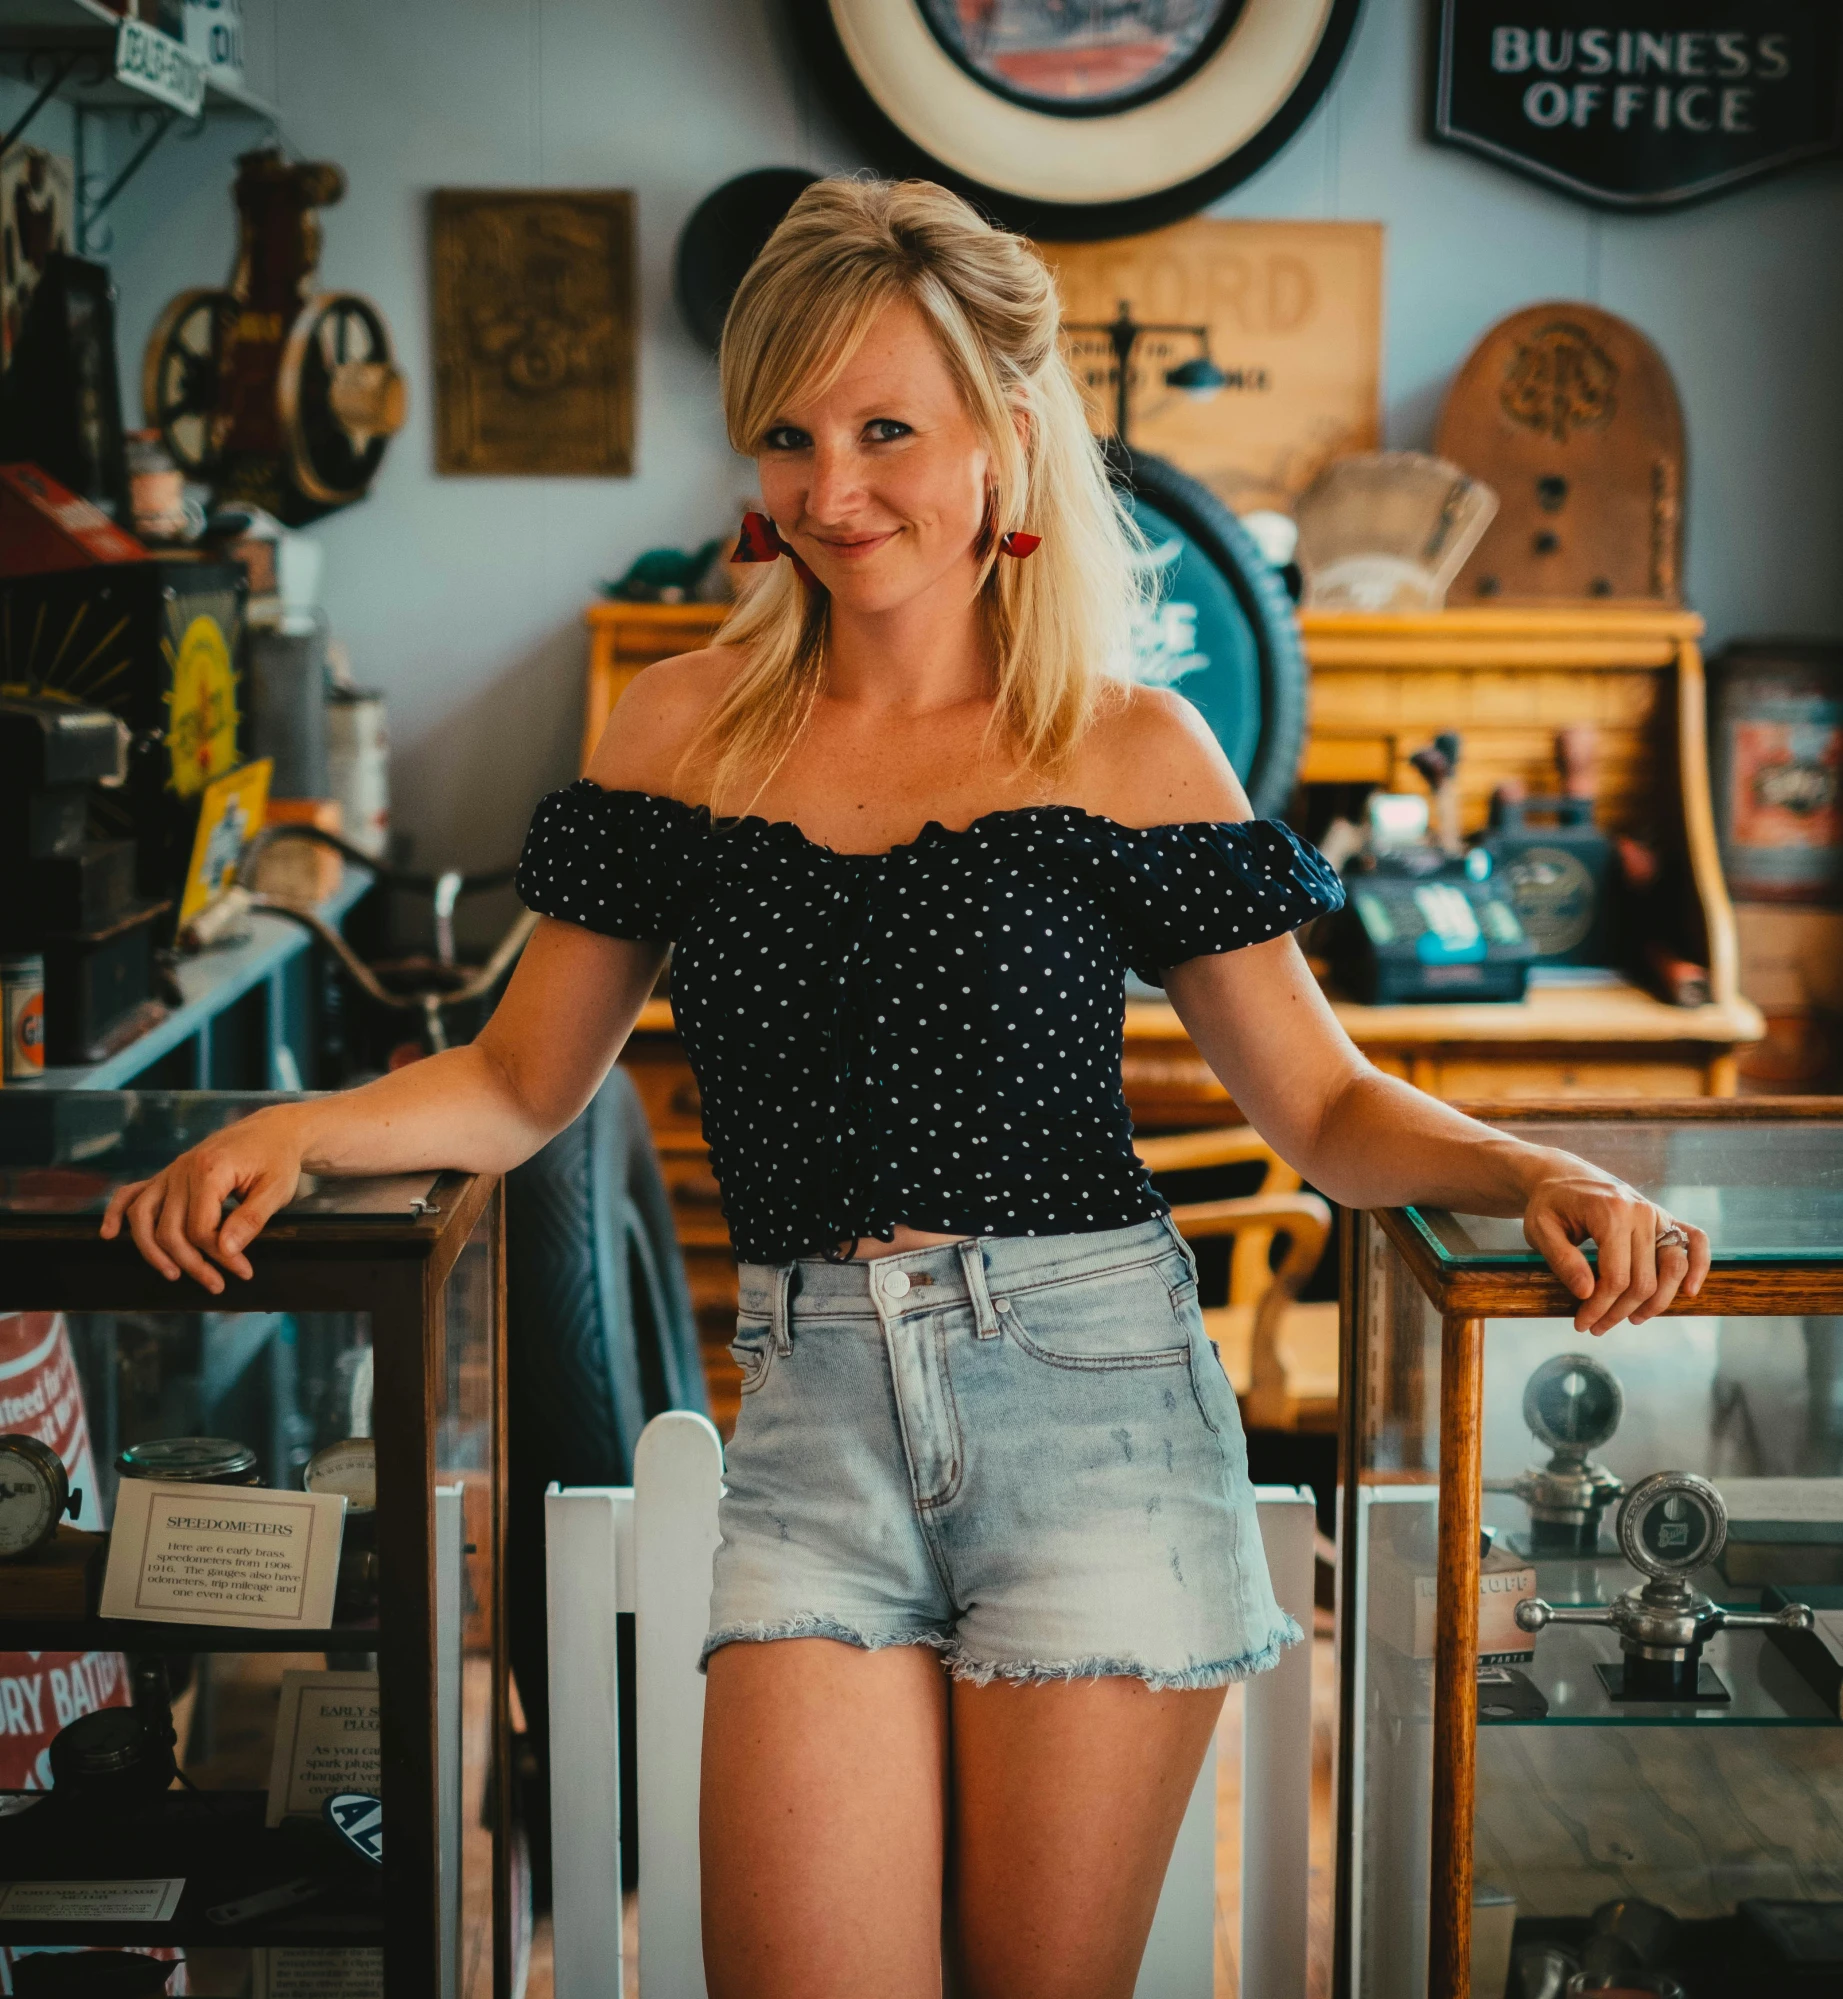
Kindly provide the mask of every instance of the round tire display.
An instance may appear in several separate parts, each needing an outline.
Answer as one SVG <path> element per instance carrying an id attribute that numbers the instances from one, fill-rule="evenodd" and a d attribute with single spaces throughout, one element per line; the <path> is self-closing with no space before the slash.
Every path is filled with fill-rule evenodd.
<path id="1" fill-rule="evenodd" d="M 1354 28 L 1360 0 L 941 0 L 787 0 L 793 32 L 833 105 L 884 170 L 943 181 L 1015 229 L 1053 241 L 1108 237 L 1148 230 L 1193 213 L 1264 166 L 1296 131 L 1330 85 Z"/>
<path id="2" fill-rule="evenodd" d="M 1128 456 L 1110 448 L 1112 463 L 1149 545 L 1160 585 L 1155 602 L 1138 623 L 1132 676 L 1143 684 L 1173 688 L 1199 709 L 1245 786 L 1257 816 L 1283 812 L 1291 794 L 1304 744 L 1308 673 L 1288 592 L 1246 531 L 1212 491 L 1164 460 L 1144 454 Z"/>

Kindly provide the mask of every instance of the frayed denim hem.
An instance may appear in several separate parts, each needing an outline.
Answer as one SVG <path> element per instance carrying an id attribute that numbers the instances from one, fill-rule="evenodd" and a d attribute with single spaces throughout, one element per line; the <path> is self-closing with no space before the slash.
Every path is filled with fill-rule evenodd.
<path id="1" fill-rule="evenodd" d="M 1129 1658 L 1088 1658 L 1065 1664 L 994 1664 L 971 1660 L 952 1650 L 944 1660 L 953 1679 L 982 1687 L 998 1679 L 1012 1684 L 1036 1685 L 1091 1678 L 1122 1677 L 1139 1679 L 1154 1691 L 1202 1689 L 1224 1687 L 1273 1669 L 1284 1651 L 1305 1636 L 1297 1622 L 1288 1615 L 1272 1639 L 1258 1651 L 1229 1660 L 1202 1664 L 1173 1672 L 1157 1671 Z"/>
<path id="2" fill-rule="evenodd" d="M 800 1638 L 829 1638 L 871 1653 L 899 1645 L 925 1645 L 944 1652 L 952 1645 L 952 1638 L 945 1633 L 903 1632 L 870 1636 L 840 1621 L 820 1614 L 804 1614 L 774 1622 L 758 1621 L 729 1625 L 711 1633 L 704 1641 L 698 1661 L 699 1673 L 705 1672 L 710 1656 L 724 1645 L 739 1642 L 757 1643 Z"/>

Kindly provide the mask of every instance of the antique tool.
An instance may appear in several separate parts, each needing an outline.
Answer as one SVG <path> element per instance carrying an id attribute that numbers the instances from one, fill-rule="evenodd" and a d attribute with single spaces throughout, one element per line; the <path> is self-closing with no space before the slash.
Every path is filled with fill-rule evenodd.
<path id="1" fill-rule="evenodd" d="M 1477 848 L 1456 858 L 1426 839 L 1429 802 L 1416 793 L 1377 793 L 1368 801 L 1369 842 L 1344 871 L 1348 899 L 1345 909 L 1330 920 L 1328 948 L 1340 985 L 1350 996 L 1373 1005 L 1452 999 L 1515 1001 L 1524 997 L 1532 949 L 1501 886 L 1492 879 L 1490 855 Z M 1457 761 L 1458 738 L 1443 738 L 1451 747 L 1423 752 L 1449 773 Z"/>
<path id="2" fill-rule="evenodd" d="M 83 1494 L 71 1489 L 65 1466 L 57 1453 L 37 1437 L 25 1434 L 0 1435 L 0 1560 L 18 1561 L 35 1555 L 56 1537 L 58 1524 L 67 1512 L 72 1519 L 80 1516 Z"/>
<path id="3" fill-rule="evenodd" d="M 1496 489 L 1499 509 L 1451 587 L 1454 604 L 1496 599 L 1634 599 L 1673 604 L 1680 600 L 1685 439 L 1680 408 L 1669 367 L 1644 333 L 1620 317 L 1580 302 L 1530 306 L 1500 321 L 1481 338 L 1453 380 L 1436 431 L 1435 450 Z"/>
<path id="4" fill-rule="evenodd" d="M 1688 1577 L 1718 1558 L 1726 1538 L 1727 1514 L 1720 1492 L 1710 1481 L 1687 1471 L 1660 1471 L 1631 1488 L 1620 1506 L 1616 1531 L 1622 1555 L 1649 1580 L 1607 1604 L 1557 1607 L 1535 1597 L 1517 1605 L 1517 1625 L 1533 1635 L 1551 1624 L 1596 1625 L 1616 1631 L 1624 1657 L 1622 1665 L 1599 1662 L 1595 1667 L 1612 1700 L 1720 1704 L 1732 1698 L 1717 1674 L 1701 1660 L 1704 1646 L 1724 1629 L 1809 1630 L 1814 1618 L 1808 1605 L 1789 1603 L 1772 1613 L 1733 1612 L 1712 1603 L 1693 1588 Z"/>
<path id="5" fill-rule="evenodd" d="M 1611 1370 L 1587 1355 L 1569 1353 L 1552 1357 L 1537 1368 L 1526 1383 L 1522 1407 L 1525 1422 L 1534 1436 L 1554 1453 L 1546 1466 L 1529 1468 L 1513 1480 L 1484 1480 L 1482 1490 L 1518 1496 L 1530 1510 L 1530 1533 L 1514 1541 L 1519 1551 L 1537 1559 L 1591 1556 L 1598 1551 L 1601 1515 L 1625 1492 L 1623 1482 L 1590 1458 L 1590 1451 L 1610 1441 L 1623 1415 L 1623 1390 Z"/>
<path id="6" fill-rule="evenodd" d="M 346 185 L 343 171 L 329 163 L 291 163 L 272 147 L 240 156 L 235 187 L 240 242 L 229 286 L 186 290 L 169 302 L 147 343 L 141 380 L 146 420 L 189 476 L 213 483 L 218 500 L 252 501 L 291 526 L 303 524 L 362 498 L 378 472 L 388 442 L 404 424 L 408 401 L 386 323 L 374 303 L 357 294 L 316 290 L 321 237 L 317 211 L 342 199 Z"/>
<path id="7" fill-rule="evenodd" d="M 106 267 L 70 255 L 52 254 L 37 287 L 0 386 L 0 461 L 29 461 L 126 528 L 130 518 L 128 469 L 117 376 L 114 319 L 115 291 Z"/>
<path id="8" fill-rule="evenodd" d="M 1578 725 L 1557 732 L 1556 756 L 1563 787 L 1560 796 L 1526 796 L 1519 782 L 1501 785 L 1493 796 L 1489 830 L 1483 838 L 1542 964 L 1605 965 L 1614 955 L 1611 895 L 1618 878 L 1612 841 L 1595 826 L 1596 744 L 1593 729 Z"/>
<path id="9" fill-rule="evenodd" d="M 247 724 L 240 701 L 245 579 L 236 563 L 176 553 L 151 559 L 133 542 L 97 561 L 40 515 L 45 531 L 29 574 L 9 563 L 11 549 L 0 542 L 0 693 L 105 710 L 126 725 L 129 741 L 125 781 L 90 794 L 91 832 L 103 837 L 134 838 L 136 894 L 157 900 L 178 894 L 191 856 L 201 794 L 241 760 Z"/>

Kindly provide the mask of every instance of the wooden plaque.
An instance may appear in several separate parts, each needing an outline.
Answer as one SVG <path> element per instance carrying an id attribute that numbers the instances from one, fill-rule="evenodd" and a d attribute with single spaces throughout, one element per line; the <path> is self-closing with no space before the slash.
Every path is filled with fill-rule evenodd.
<path id="1" fill-rule="evenodd" d="M 431 276 L 437 391 L 437 470 L 449 474 L 627 476 L 633 471 L 634 349 L 633 195 L 625 191 L 438 190 L 432 197 Z"/>
<path id="2" fill-rule="evenodd" d="M 1206 325 L 1212 357 L 1229 382 L 1210 402 L 1196 402 L 1164 384 L 1165 371 L 1201 352 L 1197 339 L 1170 335 L 1142 336 L 1134 356 L 1128 440 L 1134 448 L 1162 456 L 1207 485 L 1238 514 L 1267 507 L 1286 512 L 1333 458 L 1378 447 L 1383 245 L 1382 224 L 1194 219 L 1150 234 L 1096 243 L 1038 245 L 1057 277 L 1067 321 L 1108 322 L 1124 300 L 1137 321 Z M 1112 428 L 1111 355 L 1104 339 L 1085 334 L 1071 338 L 1072 360 L 1088 391 L 1096 429 Z"/>
<path id="3" fill-rule="evenodd" d="M 1491 328 L 1453 379 L 1440 419 L 1434 448 L 1498 492 L 1500 510 L 1447 594 L 1451 609 L 1495 601 L 1624 599 L 1673 604 L 1680 602 L 1684 463 L 1682 419 L 1674 382 L 1662 356 L 1643 333 L 1623 319 L 1582 302 L 1551 302 L 1522 309 Z"/>

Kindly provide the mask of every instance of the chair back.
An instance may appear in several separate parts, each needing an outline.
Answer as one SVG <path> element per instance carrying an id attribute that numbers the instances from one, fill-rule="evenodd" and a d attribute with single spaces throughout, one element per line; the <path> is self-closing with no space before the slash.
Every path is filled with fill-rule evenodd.
<path id="1" fill-rule="evenodd" d="M 617 1617 L 635 1615 L 639 1786 L 639 1912 L 642 1999 L 703 1999 L 697 1821 L 704 1682 L 695 1667 L 706 1629 L 722 1470 L 721 1442 L 707 1419 L 677 1411 L 654 1418 L 640 1440 L 632 1488 L 550 1489 L 546 1496 L 551 1717 L 556 1739 L 570 1746 L 551 1773 L 555 1999 L 599 1999 L 622 1990 L 623 1947 L 620 1884 L 620 1677 Z M 1247 1683 L 1243 1724 L 1241 1989 L 1253 1999 L 1305 1999 L 1311 1769 L 1311 1646 L 1294 1646 L 1275 1669 Z M 1214 1984 L 1217 1759 L 1212 1745 L 1180 1830 L 1136 1986 L 1136 1999 L 1210 1999 Z M 1312 1622 L 1314 1502 L 1305 1488 L 1257 1487 L 1261 1529 L 1278 1600 L 1309 1632 Z"/>

